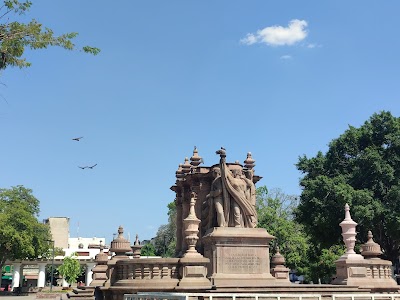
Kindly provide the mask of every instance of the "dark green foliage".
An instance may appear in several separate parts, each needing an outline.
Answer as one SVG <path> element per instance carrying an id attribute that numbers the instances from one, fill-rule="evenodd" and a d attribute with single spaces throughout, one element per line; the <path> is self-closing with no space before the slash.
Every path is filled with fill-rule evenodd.
<path id="1" fill-rule="evenodd" d="M 72 40 L 79 34 L 75 32 L 68 33 L 56 36 L 50 28 L 45 27 L 40 23 L 34 19 L 27 23 L 22 23 L 17 21 L 18 15 L 25 14 L 33 3 L 29 1 L 3 0 L 4 4 L 0 9 L 0 18 L 7 19 L 6 23 L 0 24 L 0 69 L 6 69 L 7 67 L 14 66 L 21 68 L 28 67 L 32 64 L 23 57 L 26 47 L 34 50 L 39 49 L 43 49 L 52 46 L 56 46 L 61 47 L 67 50 L 75 50 L 77 49 Z M 97 48 L 85 46 L 81 48 L 82 51 L 96 55 L 101 51 Z M 16 21 L 9 21 L 10 15 Z"/>
<path id="2" fill-rule="evenodd" d="M 149 243 L 145 245 L 141 248 L 141 256 L 156 256 L 155 252 L 155 248 L 154 248 L 153 244 Z"/>
<path id="3" fill-rule="evenodd" d="M 296 216 L 296 220 L 303 224 L 315 246 L 321 252 L 323 248 L 327 249 L 336 244 L 342 244 L 341 231 L 339 224 L 344 219 L 344 207 L 347 202 L 350 206 L 352 218 L 357 222 L 358 242 L 366 242 L 368 229 L 373 232 L 375 241 L 380 244 L 384 252 L 383 257 L 390 260 L 395 261 L 399 255 L 400 229 L 400 177 L 400 119 L 392 116 L 390 112 L 383 111 L 374 115 L 359 128 L 350 126 L 343 134 L 329 144 L 329 149 L 326 154 L 319 152 L 314 158 L 300 157 L 296 167 L 305 174 L 300 183 L 303 189 Z"/>
<path id="4" fill-rule="evenodd" d="M 305 275 L 306 282 L 310 282 L 319 283 L 317 282 L 326 283 L 331 283 L 332 278 L 336 275 L 336 266 L 335 262 L 340 256 L 344 254 L 345 250 L 345 245 L 334 245 L 327 249 L 322 249 L 318 255 L 310 248 L 308 253 L 310 257 L 307 263 L 301 271 L 301 273 Z"/>

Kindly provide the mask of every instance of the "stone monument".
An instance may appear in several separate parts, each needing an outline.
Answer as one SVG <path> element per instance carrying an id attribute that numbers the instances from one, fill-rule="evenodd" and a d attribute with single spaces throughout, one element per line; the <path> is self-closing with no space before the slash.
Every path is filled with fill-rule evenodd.
<path id="1" fill-rule="evenodd" d="M 219 162 L 208 167 L 203 165 L 196 146 L 190 159 L 186 157 L 176 172 L 176 182 L 171 188 L 175 193 L 176 215 L 176 255 L 172 258 L 153 257 L 155 258 L 140 257 L 140 244 L 137 237 L 133 246 L 122 236 L 123 228 L 118 228 L 119 235 L 111 244 L 110 251 L 116 254 L 105 264 L 105 255 L 98 256 L 99 264 L 104 265 L 95 275 L 99 274 L 98 282 L 106 281 L 96 289 L 103 293 L 105 300 L 123 300 L 126 294 L 141 293 L 140 298 L 154 299 L 155 295 L 162 291 L 164 299 L 176 299 L 184 295 L 193 300 L 220 299 L 231 294 L 233 299 L 249 299 L 251 296 L 261 300 L 260 294 L 266 295 L 261 299 L 270 299 L 269 294 L 279 299 L 280 295 L 291 298 L 307 299 L 312 294 L 321 299 L 335 299 L 334 294 L 346 293 L 346 299 L 361 294 L 363 300 L 371 292 L 391 293 L 398 291 L 396 283 L 391 277 L 391 263 L 376 257 L 381 253 L 380 246 L 374 242 L 370 232 L 368 242 L 362 246 L 362 255 L 355 253 L 354 248 L 356 240 L 356 223 L 351 218 L 349 205 L 345 206 L 345 218 L 340 224 L 347 252 L 336 262 L 337 275 L 333 285 L 312 284 L 308 285 L 292 284 L 289 280 L 289 269 L 285 267 L 285 260 L 278 248 L 270 263 L 269 244 L 274 237 L 264 229 L 256 227 L 257 223 L 255 184 L 262 178 L 254 172 L 255 161 L 248 152 L 243 165 L 238 162 L 230 163 L 226 161 L 226 150 L 222 148 L 215 152 L 219 155 Z M 126 256 L 129 251 L 133 250 L 133 257 Z M 104 273 L 106 264 L 108 272 Z"/>
<path id="2" fill-rule="evenodd" d="M 222 148 L 215 152 L 220 156 L 219 164 L 208 167 L 199 167 L 201 160 L 195 147 L 190 166 L 187 157 L 184 163 L 180 165 L 176 174 L 177 179 L 176 185 L 171 188 L 176 192 L 177 220 L 177 254 L 182 257 L 189 247 L 183 243 L 185 238 L 185 225 L 182 216 L 187 215 L 189 210 L 193 209 L 196 214 L 201 216 L 200 225 L 201 229 L 198 234 L 198 239 L 196 243 L 196 250 L 210 260 L 207 275 L 215 289 L 220 289 L 232 287 L 257 287 L 271 285 L 275 279 L 270 272 L 269 243 L 274 237 L 263 228 L 256 228 L 257 222 L 255 191 L 255 183 L 261 178 L 254 175 L 254 160 L 249 152 L 243 166 L 237 162 L 231 163 L 226 163 L 226 150 Z M 196 207 L 190 206 L 190 195 L 194 191 L 197 196 Z M 190 247 L 190 251 L 193 252 L 193 243 Z"/>

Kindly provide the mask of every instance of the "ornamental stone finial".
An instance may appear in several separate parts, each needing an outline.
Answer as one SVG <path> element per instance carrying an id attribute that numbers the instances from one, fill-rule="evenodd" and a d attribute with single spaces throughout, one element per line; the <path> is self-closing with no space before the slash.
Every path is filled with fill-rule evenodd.
<path id="1" fill-rule="evenodd" d="M 190 173 L 191 169 L 191 163 L 190 165 L 188 157 L 185 157 L 184 162 L 184 164 L 182 166 L 182 170 L 183 174 L 185 174 Z"/>
<path id="2" fill-rule="evenodd" d="M 375 242 L 374 243 L 372 232 L 370 231 L 368 231 L 368 240 L 365 244 L 361 245 L 361 249 L 362 249 L 361 255 L 365 257 L 366 258 L 378 258 L 378 256 L 382 254 L 381 248 L 379 244 Z"/>
<path id="3" fill-rule="evenodd" d="M 131 246 L 131 247 L 133 254 L 133 258 L 140 258 L 141 254 L 141 252 L 142 244 L 141 246 L 138 238 L 138 234 L 136 234 L 136 238 L 134 243 L 135 244 Z"/>
<path id="4" fill-rule="evenodd" d="M 198 234 L 199 230 L 198 228 L 200 221 L 196 216 L 195 211 L 195 204 L 197 199 L 197 195 L 195 192 L 191 192 L 190 207 L 188 216 L 183 221 L 185 228 L 184 233 L 185 231 L 185 238 L 188 248 L 183 257 L 202 257 L 200 253 L 198 253 L 195 247 L 198 239 Z"/>
<path id="5" fill-rule="evenodd" d="M 356 227 L 357 223 L 356 222 L 352 220 L 350 213 L 350 208 L 348 204 L 346 202 L 345 209 L 345 217 L 343 221 L 339 224 L 341 226 L 342 230 L 342 234 L 343 240 L 346 246 L 346 250 L 345 254 L 340 257 L 340 259 L 363 259 L 363 257 L 355 252 L 354 250 L 357 232 L 356 234 Z"/>
<path id="6" fill-rule="evenodd" d="M 177 171 L 174 173 L 176 173 L 176 177 L 178 181 L 182 180 L 182 179 L 184 176 L 183 169 L 182 171 L 183 167 L 182 169 L 183 165 L 181 164 L 179 164 Z"/>
<path id="7" fill-rule="evenodd" d="M 201 164 L 202 160 L 202 158 L 198 155 L 198 151 L 196 145 L 194 148 L 192 157 L 190 159 L 191 163 L 190 164 L 195 168 Z"/>
<path id="8" fill-rule="evenodd" d="M 245 169 L 246 168 L 250 170 L 253 169 L 255 165 L 255 161 L 252 157 L 252 156 L 251 152 L 248 152 L 247 155 L 247 157 L 245 161 L 244 162 Z"/>

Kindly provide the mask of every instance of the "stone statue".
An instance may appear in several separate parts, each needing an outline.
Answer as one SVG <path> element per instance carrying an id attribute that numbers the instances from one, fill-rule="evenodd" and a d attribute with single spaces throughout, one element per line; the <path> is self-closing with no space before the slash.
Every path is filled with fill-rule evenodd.
<path id="1" fill-rule="evenodd" d="M 252 178 L 253 174 L 251 169 L 246 173 L 247 177 L 243 176 L 242 166 L 238 165 L 231 165 L 231 169 L 226 163 L 226 150 L 222 148 L 215 153 L 220 154 L 220 160 L 219 167 L 214 167 L 213 171 L 214 179 L 212 183 L 210 194 L 207 195 L 207 198 L 212 200 L 209 208 L 210 212 L 214 210 L 217 217 L 217 227 L 241 227 L 252 228 L 256 227 L 257 221 L 257 215 L 255 207 L 255 187 Z"/>
<path id="2" fill-rule="evenodd" d="M 217 218 L 217 223 L 218 227 L 225 227 L 226 224 L 225 221 L 223 203 L 223 188 L 222 183 L 221 172 L 219 167 L 213 167 L 212 172 L 214 179 L 211 185 L 211 189 L 210 193 L 205 197 L 209 202 L 209 209 L 210 211 L 209 222 L 212 222 L 214 213 L 212 212 L 214 208 Z M 213 227 L 212 225 L 208 227 Z"/>

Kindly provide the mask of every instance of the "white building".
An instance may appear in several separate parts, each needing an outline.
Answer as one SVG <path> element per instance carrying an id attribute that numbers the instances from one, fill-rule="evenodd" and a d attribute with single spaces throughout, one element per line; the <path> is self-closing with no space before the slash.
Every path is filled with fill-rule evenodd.
<path id="1" fill-rule="evenodd" d="M 44 224 L 49 224 L 55 248 L 63 248 L 64 255 L 60 255 L 50 259 L 39 259 L 35 261 L 16 261 L 5 263 L 12 265 L 13 274 L 12 277 L 12 288 L 22 287 L 33 288 L 43 288 L 48 283 L 50 283 L 50 278 L 46 278 L 46 265 L 53 265 L 53 270 L 62 264 L 64 257 L 75 254 L 81 265 L 85 266 L 85 277 L 84 284 L 89 285 L 92 280 L 92 270 L 95 265 L 95 257 L 100 251 L 100 245 L 106 246 L 106 242 L 105 238 L 81 238 L 83 237 L 73 238 L 69 238 L 69 218 L 63 217 L 52 217 L 44 220 Z M 68 283 L 62 280 L 62 286 L 68 286 Z M 108 249 L 104 249 L 104 253 L 108 253 Z"/>

